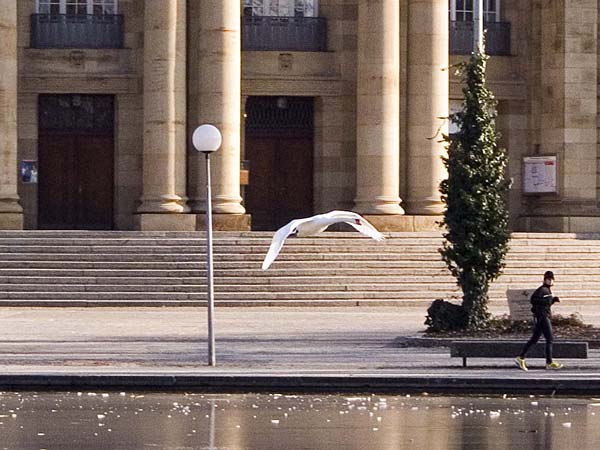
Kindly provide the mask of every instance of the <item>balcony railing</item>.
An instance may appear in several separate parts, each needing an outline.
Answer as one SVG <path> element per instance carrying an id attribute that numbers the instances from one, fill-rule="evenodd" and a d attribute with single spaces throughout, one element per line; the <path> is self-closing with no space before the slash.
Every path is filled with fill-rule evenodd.
<path id="1" fill-rule="evenodd" d="M 319 17 L 284 17 L 262 16 L 242 16 L 242 49 L 258 51 L 311 51 L 315 52 L 326 51 L 327 35 L 326 19 Z"/>
<path id="2" fill-rule="evenodd" d="M 124 32 L 124 23 L 122 15 L 66 15 L 32 14 L 31 19 L 31 48 L 38 48 L 123 48 Z"/>
<path id="3" fill-rule="evenodd" d="M 486 54 L 491 55 L 510 55 L 510 23 L 506 22 L 486 22 L 483 29 L 487 30 L 485 34 L 485 44 Z M 473 23 L 464 21 L 452 21 L 450 24 L 450 54 L 469 54 L 472 52 L 473 40 Z"/>

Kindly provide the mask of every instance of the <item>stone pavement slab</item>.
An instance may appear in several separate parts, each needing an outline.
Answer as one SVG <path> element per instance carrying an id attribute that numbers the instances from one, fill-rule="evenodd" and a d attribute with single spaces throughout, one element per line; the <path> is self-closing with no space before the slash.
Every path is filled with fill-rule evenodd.
<path id="1" fill-rule="evenodd" d="M 152 389 L 247 390 L 387 390 L 392 391 L 570 393 L 600 396 L 600 350 L 591 350 L 588 360 L 563 360 L 567 368 L 561 371 L 545 371 L 543 359 L 531 359 L 528 373 L 518 371 L 510 359 L 470 359 L 468 368 L 461 368 L 461 358 L 450 358 L 448 348 L 399 347 L 396 340 L 400 336 L 412 336 L 423 330 L 424 312 L 419 308 L 371 307 L 320 308 L 216 308 L 215 324 L 217 367 L 207 366 L 206 308 L 129 308 L 0 308 L 0 387 L 69 389 L 102 387 Z"/>

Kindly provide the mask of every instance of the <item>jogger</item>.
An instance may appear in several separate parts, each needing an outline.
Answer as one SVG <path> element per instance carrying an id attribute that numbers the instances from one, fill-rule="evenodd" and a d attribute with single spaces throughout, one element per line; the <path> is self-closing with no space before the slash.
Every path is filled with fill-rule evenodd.
<path id="1" fill-rule="evenodd" d="M 534 317 L 535 326 L 531 337 L 515 360 L 516 365 L 522 370 L 527 371 L 525 357 L 531 346 L 538 342 L 539 338 L 543 335 L 545 339 L 545 343 L 546 369 L 559 369 L 564 366 L 557 362 L 553 361 L 552 349 L 553 341 L 553 335 L 551 319 L 551 306 L 555 303 L 560 302 L 559 298 L 552 295 L 551 288 L 554 284 L 554 273 L 548 270 L 544 275 L 544 283 L 532 295 L 530 300 Z"/>

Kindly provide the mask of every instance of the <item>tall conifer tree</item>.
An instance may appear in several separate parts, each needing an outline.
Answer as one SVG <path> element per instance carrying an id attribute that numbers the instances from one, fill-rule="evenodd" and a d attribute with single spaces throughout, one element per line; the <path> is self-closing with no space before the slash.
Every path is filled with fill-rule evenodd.
<path id="1" fill-rule="evenodd" d="M 485 326 L 490 316 L 487 308 L 489 286 L 502 272 L 509 241 L 507 196 L 510 183 L 505 174 L 508 160 L 506 150 L 498 146 L 499 135 L 496 130 L 496 103 L 492 94 L 486 87 L 485 75 L 487 56 L 480 52 L 472 54 L 470 61 L 463 66 L 463 75 L 466 86 L 463 90 L 464 99 L 461 111 L 451 115 L 451 120 L 459 126 L 458 133 L 445 137 L 448 144 L 448 157 L 443 159 L 448 172 L 448 178 L 440 184 L 442 199 L 446 205 L 443 222 L 446 227 L 445 240 L 440 252 L 463 293 L 462 305 L 467 315 L 467 328 L 477 329 Z"/>

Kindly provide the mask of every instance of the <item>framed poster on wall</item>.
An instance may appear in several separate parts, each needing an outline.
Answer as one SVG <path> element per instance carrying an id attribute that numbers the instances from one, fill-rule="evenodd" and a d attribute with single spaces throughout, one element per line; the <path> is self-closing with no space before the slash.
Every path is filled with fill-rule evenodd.
<path id="1" fill-rule="evenodd" d="M 558 162 L 556 154 L 547 156 L 529 156 L 523 158 L 523 190 L 525 194 L 558 194 Z"/>

